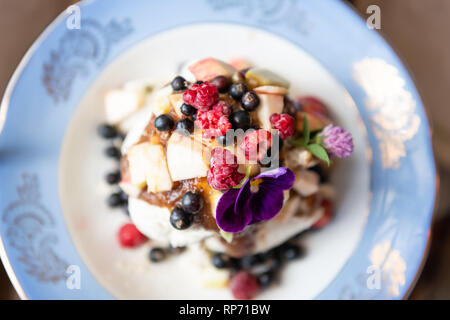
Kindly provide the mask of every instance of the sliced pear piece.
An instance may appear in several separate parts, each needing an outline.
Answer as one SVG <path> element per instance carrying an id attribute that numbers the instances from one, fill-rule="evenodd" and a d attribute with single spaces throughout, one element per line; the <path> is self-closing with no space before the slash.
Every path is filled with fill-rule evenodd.
<path id="1" fill-rule="evenodd" d="M 295 172 L 296 179 L 293 186 L 294 190 L 298 192 L 301 196 L 306 197 L 310 196 L 318 192 L 320 179 L 319 175 L 315 172 L 307 170 L 303 170 Z"/>
<path id="2" fill-rule="evenodd" d="M 166 191 L 170 191 L 172 188 L 172 180 L 168 170 L 166 159 L 162 145 L 155 144 L 145 143 L 136 145 L 130 148 L 127 155 L 129 163 L 130 178 L 132 185 L 142 188 L 146 183 L 149 191 L 154 193 Z"/>
<path id="3" fill-rule="evenodd" d="M 260 105 L 257 110 L 256 115 L 263 129 L 270 130 L 271 128 L 270 117 L 275 113 L 282 113 L 284 105 L 284 98 L 282 95 L 266 94 L 258 94 L 260 101 Z"/>
<path id="4" fill-rule="evenodd" d="M 205 147 L 205 146 L 189 136 L 185 136 L 178 133 L 174 132 L 170 138 L 167 145 L 167 159 L 169 171 L 173 181 L 177 181 L 196 178 L 205 177 L 209 169 L 208 161 L 210 152 L 209 148 Z"/>
<path id="5" fill-rule="evenodd" d="M 261 94 L 271 94 L 286 95 L 289 93 L 288 89 L 284 88 L 285 87 L 267 85 L 265 86 L 261 86 L 254 89 L 255 92 Z"/>
<path id="6" fill-rule="evenodd" d="M 154 113 L 158 116 L 162 114 L 168 113 L 172 107 L 170 97 L 173 92 L 172 86 L 168 85 L 156 91 L 155 92 L 153 97 Z"/>
<path id="7" fill-rule="evenodd" d="M 253 68 L 248 71 L 245 76 L 250 85 L 254 87 L 265 86 L 276 86 L 283 87 L 288 89 L 290 85 L 289 81 L 285 79 L 277 74 L 269 70 L 260 68 Z"/>
<path id="8" fill-rule="evenodd" d="M 137 92 L 130 90 L 114 89 L 116 90 L 111 90 L 106 93 L 104 101 L 106 118 L 108 123 L 113 124 L 117 124 L 126 118 L 139 109 L 142 105 L 144 101 L 144 96 Z"/>
<path id="9" fill-rule="evenodd" d="M 196 80 L 209 81 L 213 79 L 218 76 L 222 76 L 231 77 L 236 70 L 230 65 L 220 60 L 212 58 L 207 58 L 197 62 L 189 67 L 190 72 L 195 76 Z"/>

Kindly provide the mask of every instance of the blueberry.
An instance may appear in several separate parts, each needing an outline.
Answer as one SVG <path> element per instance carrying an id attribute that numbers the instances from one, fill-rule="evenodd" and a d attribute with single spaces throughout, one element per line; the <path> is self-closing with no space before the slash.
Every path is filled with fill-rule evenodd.
<path id="1" fill-rule="evenodd" d="M 196 81 L 195 84 L 200 85 L 201 85 L 205 82 L 200 80 L 198 81 Z"/>
<path id="2" fill-rule="evenodd" d="M 217 137 L 217 141 L 219 145 L 224 146 L 228 146 L 233 144 L 234 142 L 234 136 L 227 137 L 226 134 L 225 136 L 221 136 Z"/>
<path id="3" fill-rule="evenodd" d="M 231 114 L 229 118 L 229 120 L 232 125 L 233 129 L 241 129 L 246 130 L 250 127 L 251 123 L 251 118 L 250 114 L 246 111 L 245 110 L 241 110 Z"/>
<path id="4" fill-rule="evenodd" d="M 170 221 L 173 227 L 178 230 L 184 230 L 190 227 L 193 223 L 194 217 L 192 214 L 188 213 L 181 208 L 177 207 L 172 210 L 170 218 Z"/>
<path id="5" fill-rule="evenodd" d="M 199 212 L 203 207 L 204 203 L 204 201 L 201 195 L 200 194 L 189 191 L 183 196 L 182 201 L 182 206 L 183 208 L 186 212 L 194 214 Z"/>
<path id="6" fill-rule="evenodd" d="M 248 92 L 248 88 L 245 84 L 241 82 L 236 82 L 238 83 L 233 84 L 230 89 L 230 96 L 234 99 L 238 101 L 240 101 L 246 92 Z"/>
<path id="7" fill-rule="evenodd" d="M 161 248 L 153 248 L 150 250 L 149 257 L 152 262 L 160 262 L 164 260 L 166 256 L 166 252 Z"/>
<path id="8" fill-rule="evenodd" d="M 216 86 L 218 89 L 219 93 L 227 93 L 230 87 L 230 81 L 227 77 L 223 76 L 216 76 L 211 82 L 211 84 Z"/>
<path id="9" fill-rule="evenodd" d="M 173 129 L 174 125 L 174 120 L 168 115 L 164 114 L 159 116 L 155 119 L 154 124 L 157 130 L 162 131 L 169 131 Z"/>
<path id="10" fill-rule="evenodd" d="M 121 193 L 114 193 L 110 195 L 107 200 L 108 205 L 112 208 L 114 208 L 122 206 L 125 204 L 122 197 Z"/>
<path id="11" fill-rule="evenodd" d="M 216 268 L 221 269 L 229 268 L 230 266 L 230 258 L 226 255 L 222 253 L 217 253 L 213 255 L 212 259 L 212 263 Z"/>
<path id="12" fill-rule="evenodd" d="M 108 173 L 105 178 L 108 184 L 113 185 L 119 183 L 121 179 L 121 175 L 120 171 L 116 171 L 114 172 Z"/>
<path id="13" fill-rule="evenodd" d="M 328 178 L 325 171 L 321 165 L 319 164 L 309 169 L 310 170 L 315 172 L 319 175 L 320 179 L 320 183 L 323 183 L 327 182 Z"/>
<path id="14" fill-rule="evenodd" d="M 186 118 L 177 122 L 176 129 L 177 131 L 181 131 L 182 135 L 184 133 L 193 133 L 194 129 L 194 122 L 191 120 Z"/>
<path id="15" fill-rule="evenodd" d="M 120 150 L 117 147 L 113 146 L 109 146 L 105 151 L 106 156 L 112 158 L 116 159 L 120 159 L 121 158 L 121 154 Z"/>
<path id="16" fill-rule="evenodd" d="M 246 255 L 240 259 L 240 265 L 241 269 L 247 270 L 251 268 L 257 264 L 257 261 L 255 256 L 253 255 Z"/>
<path id="17" fill-rule="evenodd" d="M 255 92 L 251 91 L 250 91 L 246 93 L 245 93 L 242 98 L 241 101 L 242 107 L 246 110 L 250 112 L 256 110 L 260 104 L 260 100 L 258 96 Z"/>
<path id="18" fill-rule="evenodd" d="M 178 76 L 174 78 L 171 84 L 172 87 L 174 91 L 179 91 L 183 90 L 187 88 L 186 84 L 186 80 L 182 77 L 180 76 Z"/>
<path id="19" fill-rule="evenodd" d="M 183 104 L 180 109 L 181 113 L 186 116 L 192 116 L 196 114 L 197 113 L 197 109 L 189 104 L 183 103 Z"/>
<path id="20" fill-rule="evenodd" d="M 301 257 L 302 256 L 302 252 L 301 248 L 297 245 L 289 243 L 286 244 L 281 247 L 281 253 L 283 258 L 287 261 L 289 261 L 297 259 Z"/>
<path id="21" fill-rule="evenodd" d="M 106 124 L 102 124 L 104 125 L 99 126 L 98 131 L 99 135 L 104 138 L 107 139 L 112 139 L 117 137 L 119 133 L 118 132 L 116 128 L 114 126 Z"/>
<path id="22" fill-rule="evenodd" d="M 197 119 L 197 113 L 193 114 L 195 115 L 191 115 L 193 116 L 191 117 L 193 121 L 196 121 Z"/>
<path id="23" fill-rule="evenodd" d="M 266 288 L 270 286 L 273 282 L 275 280 L 275 276 L 276 274 L 274 270 L 269 270 L 263 273 L 258 276 L 258 280 L 262 288 Z"/>

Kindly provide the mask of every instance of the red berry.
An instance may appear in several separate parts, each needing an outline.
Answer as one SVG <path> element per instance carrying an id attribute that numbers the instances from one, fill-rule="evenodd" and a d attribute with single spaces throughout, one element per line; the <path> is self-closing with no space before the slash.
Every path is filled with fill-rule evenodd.
<path id="1" fill-rule="evenodd" d="M 147 239 L 136 227 L 133 223 L 129 223 L 122 226 L 119 231 L 118 234 L 119 243 L 120 243 L 122 247 L 133 248 L 138 246 L 144 243 Z"/>
<path id="2" fill-rule="evenodd" d="M 324 226 L 328 225 L 331 220 L 333 216 L 333 204 L 328 200 L 323 200 L 320 207 L 324 208 L 324 213 L 322 217 L 317 221 L 316 221 L 312 227 L 312 228 L 316 229 L 320 229 L 326 227 Z"/>
<path id="3" fill-rule="evenodd" d="M 196 108 L 201 111 L 208 111 L 219 99 L 219 95 L 217 87 L 213 85 L 208 82 L 205 82 L 201 84 L 195 84 L 188 90 L 183 94 L 183 98 L 184 102 L 195 107 Z"/>
<path id="4" fill-rule="evenodd" d="M 212 110 L 206 111 L 198 111 L 196 120 L 195 125 L 199 128 L 203 130 L 203 137 L 208 139 L 225 135 L 226 133 L 232 126 L 228 119 L 227 112 L 231 112 L 231 108 L 226 103 L 221 101 L 215 105 Z"/>
<path id="5" fill-rule="evenodd" d="M 247 160 L 254 161 L 263 159 L 267 153 L 268 149 L 271 147 L 272 141 L 272 137 L 270 132 L 261 129 L 261 130 L 252 131 L 245 136 L 240 145 L 241 150 L 243 151 L 245 156 Z"/>
<path id="6" fill-rule="evenodd" d="M 207 182 L 213 189 L 217 190 L 224 191 L 239 184 L 245 176 L 244 174 L 238 172 L 239 165 L 238 165 L 236 156 L 234 155 L 228 150 L 220 148 L 214 148 L 211 154 L 210 165 L 211 169 L 207 172 Z"/>
<path id="7" fill-rule="evenodd" d="M 245 271 L 241 271 L 232 276 L 230 283 L 230 288 L 235 299 L 244 300 L 248 300 L 253 298 L 260 292 L 261 288 L 260 284 L 257 278 L 253 275 Z"/>
<path id="8" fill-rule="evenodd" d="M 327 117 L 327 109 L 323 103 L 318 99 L 314 97 L 313 97 L 308 96 L 297 99 L 297 101 L 301 106 L 302 111 L 303 111 L 309 114 L 325 117 Z"/>
<path id="9" fill-rule="evenodd" d="M 270 121 L 273 129 L 277 129 L 279 131 L 279 135 L 281 139 L 286 139 L 293 135 L 295 131 L 295 119 L 291 116 L 287 114 L 278 114 L 274 113 L 270 118 Z"/>

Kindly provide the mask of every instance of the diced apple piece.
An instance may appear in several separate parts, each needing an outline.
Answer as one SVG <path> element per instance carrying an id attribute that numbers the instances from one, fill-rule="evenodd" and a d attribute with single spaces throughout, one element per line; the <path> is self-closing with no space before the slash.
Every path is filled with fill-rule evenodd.
<path id="1" fill-rule="evenodd" d="M 149 191 L 154 193 L 166 191 L 170 191 L 172 188 L 172 180 L 168 170 L 166 159 L 162 145 L 146 143 L 142 143 L 134 146 L 129 149 L 127 155 L 129 163 L 129 167 L 131 183 L 141 189 L 146 183 Z"/>
<path id="2" fill-rule="evenodd" d="M 171 102 L 172 107 L 180 118 L 184 116 L 181 112 L 181 109 L 180 109 L 183 103 L 183 94 L 180 94 L 176 93 L 178 94 L 173 94 L 169 96 L 170 104 Z"/>
<path id="3" fill-rule="evenodd" d="M 305 96 L 297 99 L 297 102 L 302 106 L 302 110 L 307 113 L 309 114 L 323 116 L 323 117 L 327 117 L 328 113 L 327 109 L 323 103 L 321 101 L 314 97 L 310 96 Z"/>
<path id="4" fill-rule="evenodd" d="M 286 95 L 288 94 L 288 90 L 286 88 L 278 86 L 262 86 L 255 88 L 254 91 L 261 94 L 271 94 Z"/>
<path id="5" fill-rule="evenodd" d="M 266 69 L 258 68 L 253 68 L 248 71 L 245 76 L 248 82 L 254 86 L 252 87 L 265 86 L 278 86 L 283 87 L 288 89 L 290 85 L 289 81 L 276 74 L 273 72 Z"/>
<path id="6" fill-rule="evenodd" d="M 275 113 L 282 113 L 284 105 L 284 98 L 282 95 L 266 94 L 258 94 L 260 100 L 260 104 L 257 110 L 256 115 L 263 129 L 270 130 L 271 128 L 270 117 Z"/>
<path id="7" fill-rule="evenodd" d="M 289 150 L 286 154 L 286 159 L 288 166 L 293 168 L 298 167 L 309 168 L 318 164 L 318 160 L 312 156 L 311 152 L 305 149 L 301 148 L 295 148 L 291 150 Z"/>
<path id="8" fill-rule="evenodd" d="M 154 108 L 154 113 L 158 116 L 162 114 L 168 113 L 172 107 L 171 101 L 169 97 L 172 95 L 173 91 L 172 87 L 169 85 L 157 90 L 154 94 L 153 100 Z"/>
<path id="9" fill-rule="evenodd" d="M 104 102 L 105 104 L 105 111 L 107 122 L 111 124 L 117 124 L 129 116 L 141 107 L 143 103 L 144 97 L 137 92 L 129 90 L 115 89 L 117 90 L 111 90 L 106 93 Z"/>
<path id="10" fill-rule="evenodd" d="M 190 137 L 181 135 L 175 131 L 170 138 L 167 145 L 167 153 L 168 165 L 171 176 L 174 181 L 177 181 L 195 178 L 205 177 L 209 169 L 208 163 L 209 155 L 209 149 Z"/>
<path id="11" fill-rule="evenodd" d="M 190 72 L 195 76 L 196 80 L 203 81 L 209 81 L 213 79 L 217 76 L 222 76 L 231 77 L 236 70 L 230 65 L 222 61 L 212 58 L 207 58 L 202 60 L 201 60 L 194 64 L 189 67 Z"/>
<path id="12" fill-rule="evenodd" d="M 252 67 L 252 65 L 247 59 L 243 58 L 236 58 L 232 60 L 231 59 L 230 64 L 237 70 L 243 70 L 248 69 Z"/>
<path id="13" fill-rule="evenodd" d="M 295 172 L 296 178 L 293 186 L 294 190 L 298 192 L 301 196 L 306 197 L 310 196 L 316 193 L 319 189 L 319 185 L 320 179 L 319 175 L 315 172 L 307 170 L 303 170 Z"/>
<path id="14" fill-rule="evenodd" d="M 282 209 L 276 216 L 274 220 L 277 222 L 283 223 L 287 221 L 294 216 L 299 210 L 299 208 L 301 204 L 301 199 L 298 195 L 291 197 L 286 201 L 285 202 Z"/>
<path id="15" fill-rule="evenodd" d="M 331 123 L 331 121 L 327 118 L 321 115 L 317 114 L 311 114 L 304 112 L 297 112 L 296 120 L 297 122 L 297 130 L 301 132 L 303 131 L 304 118 L 306 114 L 306 116 L 308 120 L 308 125 L 309 129 L 311 132 L 321 130 L 325 127 Z"/>

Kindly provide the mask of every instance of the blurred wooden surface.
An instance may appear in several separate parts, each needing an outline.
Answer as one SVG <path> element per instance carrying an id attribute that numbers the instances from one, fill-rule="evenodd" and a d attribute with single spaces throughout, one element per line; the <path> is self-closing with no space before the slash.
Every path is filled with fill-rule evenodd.
<path id="1" fill-rule="evenodd" d="M 441 194 L 447 194 L 450 189 L 450 126 L 447 122 L 450 117 L 450 109 L 448 105 L 450 98 L 450 91 L 447 87 L 450 83 L 450 44 L 446 41 L 450 23 L 450 0 L 353 0 L 355 7 L 364 15 L 368 5 L 377 4 L 381 9 L 382 31 L 404 59 L 415 77 L 428 111 L 433 120 L 434 128 L 435 151 L 439 160 L 441 180 Z M 0 38 L 2 42 L 0 53 L 0 93 L 2 94 L 10 77 L 21 58 L 36 38 L 49 23 L 73 1 L 69 0 L 0 0 Z M 432 240 L 430 255 L 422 276 L 412 294 L 410 299 L 450 299 L 450 277 L 447 270 L 450 269 L 450 216 L 446 213 L 450 212 L 450 198 L 442 196 L 440 200 Z M 0 299 L 18 299 L 17 295 L 11 285 L 1 265 L 0 267 Z"/>

